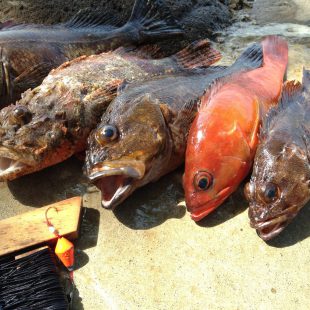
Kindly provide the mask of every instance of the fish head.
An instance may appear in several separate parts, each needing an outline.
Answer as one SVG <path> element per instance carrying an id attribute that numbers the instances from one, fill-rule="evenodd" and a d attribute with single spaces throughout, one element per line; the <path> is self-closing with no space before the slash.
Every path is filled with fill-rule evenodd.
<path id="1" fill-rule="evenodd" d="M 26 106 L 27 105 L 11 105 L 1 110 L 0 115 L 0 180 L 11 180 L 21 176 L 44 168 L 52 163 L 56 163 L 62 160 L 63 154 L 58 150 L 62 142 L 67 130 L 67 125 L 63 117 L 50 117 L 48 112 L 36 113 Z"/>
<path id="2" fill-rule="evenodd" d="M 109 209 L 113 208 L 118 205 L 132 193 L 137 188 L 153 180 L 159 175 L 162 168 L 169 153 L 169 133 L 166 124 L 166 120 L 160 103 L 148 94 L 129 100 L 131 101 L 121 105 L 112 104 L 104 115 L 100 124 L 91 134 L 89 137 L 84 171 L 88 178 L 101 190 L 102 196 L 102 206 Z"/>
<path id="3" fill-rule="evenodd" d="M 259 236 L 264 240 L 270 240 L 281 232 L 297 214 L 310 198 L 310 172 L 309 161 L 305 152 L 295 144 L 282 140 L 271 139 L 259 145 L 256 155 L 252 175 L 249 183 L 247 183 L 244 190 L 246 198 L 249 202 L 249 215 L 251 227 L 255 228 Z"/>
<path id="4" fill-rule="evenodd" d="M 194 121 L 189 134 L 185 162 L 185 172 L 183 178 L 183 185 L 185 193 L 186 206 L 194 221 L 199 221 L 213 211 L 225 201 L 229 195 L 234 192 L 251 167 L 251 156 L 249 147 L 242 134 L 239 129 L 233 130 L 226 128 L 220 129 L 221 123 L 213 122 L 211 116 L 199 113 Z"/>

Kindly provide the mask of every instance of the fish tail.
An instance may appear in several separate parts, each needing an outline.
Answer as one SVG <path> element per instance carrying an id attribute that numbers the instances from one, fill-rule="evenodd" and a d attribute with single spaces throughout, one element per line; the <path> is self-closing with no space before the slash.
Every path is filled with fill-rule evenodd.
<path id="1" fill-rule="evenodd" d="M 172 56 L 182 67 L 187 68 L 207 67 L 220 60 L 221 58 L 221 54 L 211 46 L 210 40 L 203 39 L 205 40 L 196 41 L 192 43 L 173 56 Z"/>
<path id="2" fill-rule="evenodd" d="M 131 16 L 128 22 L 135 25 L 138 29 L 138 34 L 139 36 L 138 41 L 141 42 L 155 40 L 159 38 L 166 38 L 172 36 L 178 35 L 182 35 L 184 32 L 172 16 L 170 11 L 168 7 L 164 5 L 163 0 L 136 0 L 133 8 Z"/>
<path id="3" fill-rule="evenodd" d="M 273 36 L 268 36 L 262 41 L 263 48 L 264 66 L 276 65 L 283 75 L 285 74 L 287 66 L 288 60 L 288 45 L 286 41 L 282 38 L 278 36 L 272 35 Z"/>

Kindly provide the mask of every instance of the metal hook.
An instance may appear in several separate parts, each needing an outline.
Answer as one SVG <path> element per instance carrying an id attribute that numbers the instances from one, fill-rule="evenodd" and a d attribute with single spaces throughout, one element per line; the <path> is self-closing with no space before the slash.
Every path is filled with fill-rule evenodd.
<path id="1" fill-rule="evenodd" d="M 54 234 L 58 237 L 60 237 L 59 233 L 58 231 L 48 218 L 47 215 L 48 211 L 51 209 L 55 209 L 55 210 L 58 214 L 58 209 L 56 207 L 50 206 L 52 207 L 47 208 L 45 212 L 45 217 L 48 228 L 50 232 Z"/>

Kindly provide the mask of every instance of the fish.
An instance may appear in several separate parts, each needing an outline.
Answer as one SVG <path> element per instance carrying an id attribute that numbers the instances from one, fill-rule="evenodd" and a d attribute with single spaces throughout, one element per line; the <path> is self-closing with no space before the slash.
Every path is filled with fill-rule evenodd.
<path id="1" fill-rule="evenodd" d="M 12 180 L 23 175 L 37 171 L 65 160 L 74 154 L 84 151 L 88 135 L 96 127 L 111 101 L 116 97 L 118 89 L 125 88 L 125 85 L 134 80 L 143 81 L 159 75 L 166 75 L 201 70 L 220 59 L 221 54 L 213 48 L 208 40 L 203 40 L 193 43 L 176 54 L 166 58 L 158 59 L 149 59 L 149 51 L 146 56 L 144 48 L 131 50 L 123 47 L 111 52 L 88 56 L 83 56 L 66 63 L 55 69 L 45 78 L 41 85 L 24 93 L 21 100 L 0 110 L 0 180 Z"/>
<path id="2" fill-rule="evenodd" d="M 185 168 L 183 179 L 183 185 L 187 209 L 191 214 L 191 218 L 195 221 L 201 220 L 224 202 L 237 188 L 241 182 L 247 175 L 251 169 L 258 142 L 258 134 L 261 120 L 271 107 L 277 105 L 281 95 L 283 81 L 286 71 L 288 59 L 288 47 L 285 40 L 276 36 L 269 36 L 262 40 L 263 54 L 263 66 L 256 69 L 244 72 L 238 72 L 228 77 L 217 80 L 209 87 L 201 98 L 198 113 L 190 129 L 186 151 Z"/>
<path id="3" fill-rule="evenodd" d="M 106 12 L 87 9 L 81 10 L 68 22 L 56 25 L 16 24 L 10 21 L 0 24 L 0 108 L 17 101 L 22 93 L 28 89 L 38 86 L 53 68 L 57 67 L 63 63 L 83 55 L 91 55 L 114 50 L 122 46 L 135 46 L 166 38 L 183 35 L 184 31 L 173 18 L 167 6 L 160 0 L 136 0 L 129 21 L 123 25 L 119 19 L 111 16 Z"/>
<path id="4" fill-rule="evenodd" d="M 244 190 L 246 198 L 249 202 L 249 212 L 250 224 L 257 232 L 260 237 L 266 241 L 272 239 L 283 231 L 310 199 L 310 70 L 304 70 L 302 85 L 298 82 L 292 81 L 285 83 L 280 103 L 278 107 L 272 109 L 263 120 L 260 138 L 260 143 L 257 150 L 253 166 L 253 170 L 250 181 L 246 185 Z"/>
<path id="5" fill-rule="evenodd" d="M 101 204 L 104 208 L 113 209 L 119 205 L 137 189 L 149 183 L 154 182 L 164 175 L 177 168 L 184 162 L 186 143 L 189 129 L 197 111 L 197 102 L 207 86 L 215 79 L 242 70 L 248 70 L 261 66 L 262 62 L 262 49 L 260 44 L 254 44 L 242 54 L 235 64 L 229 67 L 211 66 L 199 72 L 188 72 L 184 74 L 175 74 L 171 76 L 160 76 L 147 81 L 129 83 L 118 95 L 109 106 L 100 123 L 94 131 L 89 135 L 84 170 L 85 174 L 91 182 L 95 184 L 101 192 Z"/>

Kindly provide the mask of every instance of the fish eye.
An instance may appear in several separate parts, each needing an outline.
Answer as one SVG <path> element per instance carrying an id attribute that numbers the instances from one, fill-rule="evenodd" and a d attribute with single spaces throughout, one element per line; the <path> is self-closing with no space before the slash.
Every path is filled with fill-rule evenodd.
<path id="1" fill-rule="evenodd" d="M 209 189 L 212 186 L 213 182 L 213 177 L 209 172 L 205 171 L 200 171 L 198 172 L 197 172 L 194 178 L 194 186 L 197 190 L 201 191 L 205 191 Z"/>
<path id="2" fill-rule="evenodd" d="M 13 120 L 14 122 L 22 125 L 30 122 L 32 118 L 32 114 L 31 113 L 28 109 L 27 107 L 23 106 L 16 106 L 12 112 Z"/>
<path id="3" fill-rule="evenodd" d="M 97 130 L 95 134 L 95 137 L 98 143 L 100 144 L 104 144 L 107 142 L 109 142 L 115 140 L 118 136 L 118 131 L 116 127 L 112 125 L 105 125 Z"/>
<path id="4" fill-rule="evenodd" d="M 270 203 L 275 201 L 279 198 L 280 190 L 278 186 L 276 184 L 272 183 L 267 183 L 263 192 L 263 197 L 265 201 L 265 202 Z"/>

